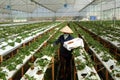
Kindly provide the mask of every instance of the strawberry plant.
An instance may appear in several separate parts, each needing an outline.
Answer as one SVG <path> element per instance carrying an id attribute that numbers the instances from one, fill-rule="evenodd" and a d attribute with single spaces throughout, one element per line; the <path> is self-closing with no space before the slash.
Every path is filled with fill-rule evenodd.
<path id="1" fill-rule="evenodd" d="M 0 71 L 0 79 L 3 80 L 7 80 L 6 77 L 5 73 Z"/>
<path id="2" fill-rule="evenodd" d="M 106 55 L 101 56 L 103 61 L 107 62 L 110 58 L 111 60 L 111 57 L 110 56 L 106 54 Z"/>
<path id="3" fill-rule="evenodd" d="M 20 38 L 16 38 L 15 42 L 21 43 L 21 39 Z"/>
<path id="4" fill-rule="evenodd" d="M 8 66 L 7 64 L 7 68 L 10 72 L 11 71 L 16 69 L 16 64 L 9 64 Z"/>
<path id="5" fill-rule="evenodd" d="M 35 62 L 40 66 L 43 67 L 47 64 L 48 64 L 48 60 L 46 59 L 40 59 Z"/>
<path id="6" fill-rule="evenodd" d="M 31 78 L 28 74 L 25 74 L 25 79 L 32 80 L 36 80 L 33 75 Z"/>
<path id="7" fill-rule="evenodd" d="M 83 62 L 79 62 L 81 63 L 77 65 L 77 69 L 79 70 L 83 70 L 85 67 L 87 65 Z"/>
<path id="8" fill-rule="evenodd" d="M 75 57 L 80 56 L 80 52 L 79 49 L 75 49 L 73 52 L 73 54 Z"/>
<path id="9" fill-rule="evenodd" d="M 8 42 L 8 45 L 14 47 L 15 43 L 16 42 Z"/>

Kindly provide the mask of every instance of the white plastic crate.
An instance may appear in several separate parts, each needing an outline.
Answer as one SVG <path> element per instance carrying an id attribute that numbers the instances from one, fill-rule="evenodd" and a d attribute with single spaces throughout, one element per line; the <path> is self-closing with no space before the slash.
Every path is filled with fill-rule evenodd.
<path id="1" fill-rule="evenodd" d="M 64 42 L 63 46 L 68 50 L 70 51 L 72 49 L 80 47 L 84 47 L 84 44 L 82 39 L 80 38 L 74 38 L 74 39 Z"/>

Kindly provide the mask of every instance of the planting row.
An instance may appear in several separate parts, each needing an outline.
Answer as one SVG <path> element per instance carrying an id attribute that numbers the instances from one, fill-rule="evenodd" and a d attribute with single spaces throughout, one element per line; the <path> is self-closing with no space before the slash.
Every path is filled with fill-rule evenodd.
<path id="1" fill-rule="evenodd" d="M 79 24 L 84 27 L 88 29 L 92 32 L 93 32 L 98 35 L 104 39 L 108 40 L 109 41 L 115 45 L 119 47 L 120 47 L 120 35 L 119 37 L 120 33 L 120 27 L 118 26 L 113 26 L 111 23 L 107 22 L 104 21 L 102 24 L 98 21 L 93 21 L 95 22 L 80 22 Z"/>
<path id="2" fill-rule="evenodd" d="M 20 36 L 17 37 L 12 40 L 11 39 L 7 39 L 9 40 L 5 42 L 5 41 L 1 43 L 0 47 L 1 45 L 0 52 L 1 57 L 2 57 L 8 54 L 19 47 L 23 44 L 24 44 L 32 40 L 38 36 L 46 32 L 54 27 L 58 25 L 59 24 L 54 24 L 47 26 L 37 30 L 28 34 L 25 34 L 29 36 L 27 36 L 24 38 L 23 38 Z"/>
<path id="3" fill-rule="evenodd" d="M 57 32 L 56 31 L 60 28 L 55 28 L 54 30 L 49 32 L 50 33 L 43 34 L 43 36 L 38 38 L 29 45 L 24 47 L 21 47 L 19 51 L 14 57 L 9 59 L 5 61 L 0 64 L 0 78 L 6 80 L 11 79 L 17 72 L 21 67 L 27 63 L 30 58 L 34 56 L 36 58 L 34 63 L 29 63 L 29 65 L 31 65 L 30 69 L 28 69 L 28 70 L 25 74 L 21 79 L 22 80 L 27 80 L 25 79 L 32 80 L 38 80 L 42 79 L 48 66 L 51 62 L 53 59 L 54 54 L 58 47 L 55 47 L 51 46 L 51 45 L 56 38 L 61 34 Z M 95 79 L 99 80 L 99 77 L 96 72 L 93 66 L 95 64 L 90 64 L 93 63 L 90 58 L 90 56 L 86 54 L 85 50 L 82 48 L 78 48 L 80 49 L 75 49 L 73 53 L 75 57 L 75 61 L 77 72 L 78 78 L 79 80 L 86 79 Z M 119 75 L 119 71 L 115 71 L 115 69 L 111 69 L 114 70 L 114 74 L 111 74 L 114 76 Z M 73 35 L 75 38 L 77 34 L 75 30 Z M 84 32 L 77 27 L 78 30 L 82 33 Z M 42 48 L 43 45 L 47 45 L 45 46 Z M 74 29 L 74 27 L 70 27 L 73 29 Z M 71 25 L 74 26 L 78 26 L 76 25 Z M 91 46 L 93 45 L 91 42 Z M 55 35 L 53 38 L 54 33 Z M 116 80 L 118 78 L 117 76 Z M 50 35 L 45 35 L 48 34 Z M 47 43 L 48 45 L 45 44 Z M 94 49 L 93 46 L 92 48 Z M 106 61 L 105 64 L 106 66 Z M 115 67 L 116 69 L 116 64 Z M 62 26 L 61 24 L 60 26 Z M 53 64 L 53 61 L 52 62 Z"/>
<path id="4" fill-rule="evenodd" d="M 80 48 L 74 49 L 73 53 L 75 61 L 74 60 L 76 69 L 77 70 L 78 80 L 100 80 L 100 78 L 97 73 L 94 67 L 94 61 L 93 63 L 90 57 L 84 49 L 83 47 L 78 47 Z M 74 27 L 76 25 L 74 25 L 70 23 L 70 25 L 69 25 L 74 32 L 74 34 L 71 34 L 75 37 L 78 37 L 78 33 L 76 31 Z"/>
<path id="5" fill-rule="evenodd" d="M 30 63 L 32 64 L 30 68 L 21 79 L 22 80 L 30 79 L 39 80 L 37 79 L 42 80 L 46 70 L 48 66 L 48 63 L 49 65 L 52 58 L 52 56 L 54 56 L 55 51 L 59 48 L 57 47 L 50 46 L 52 45 L 50 43 L 52 42 L 53 44 L 53 42 L 60 34 L 61 33 L 56 33 L 58 34 L 55 34 L 53 38 L 50 39 L 47 44 L 48 44 L 47 46 L 42 48 L 40 51 L 41 52 L 36 53 L 34 56 L 37 58 L 34 63 Z M 95 70 L 93 66 L 93 64 L 91 64 L 91 62 L 90 58 L 85 52 L 83 48 L 79 49 L 75 49 L 73 54 L 75 57 L 75 62 L 77 63 L 76 67 L 79 79 L 79 80 L 84 79 L 95 79 L 100 80 L 100 79 Z M 87 73 L 86 71 L 87 68 Z M 74 36 L 76 36 L 75 34 Z M 82 62 L 81 60 L 82 58 Z M 79 61 L 79 65 L 78 63 Z M 85 58 L 87 59 L 84 59 Z M 85 64 L 82 64 L 83 63 Z M 87 75 L 84 75 L 85 74 Z"/>
<path id="6" fill-rule="evenodd" d="M 81 26 L 79 25 L 81 24 L 77 24 L 84 30 L 85 30 L 85 32 L 89 33 L 93 38 L 103 45 L 104 45 L 104 47 L 108 48 L 112 55 L 114 55 L 115 59 L 119 60 L 120 58 L 120 53 L 119 55 L 120 51 L 120 48 L 111 43 L 110 41 L 106 40 L 105 39 L 100 37 L 100 36 L 89 30 L 88 29 Z"/>
<path id="7" fill-rule="evenodd" d="M 27 34 L 33 32 L 35 30 L 37 30 L 41 28 L 42 27 L 51 25 L 54 23 L 48 22 L 40 22 L 42 23 L 29 24 L 17 26 L 13 26 L 5 27 L 0 26 L 0 42 L 5 40 L 19 36 L 23 37 L 24 39 L 25 34 Z"/>
<path id="8" fill-rule="evenodd" d="M 92 50 L 94 51 L 95 55 L 98 59 L 99 61 L 100 59 L 100 61 L 108 71 L 110 75 L 111 75 L 113 79 L 118 80 L 120 79 L 120 62 L 115 60 L 113 56 L 111 55 L 110 54 L 108 49 L 106 48 L 101 44 L 97 41 L 92 38 L 89 34 L 82 30 L 79 26 L 74 24 L 74 25 L 78 31 L 78 33 L 80 33 L 87 43 Z"/>
<path id="9" fill-rule="evenodd" d="M 20 27 L 13 27 L 12 28 L 10 27 L 10 30 L 9 27 L 7 28 L 5 27 L 6 29 L 4 29 L 4 27 L 3 28 L 1 28 L 0 34 L 3 35 L 4 37 L 3 36 L 0 43 L 2 45 L 2 41 L 4 43 L 4 42 L 7 42 L 9 39 L 13 40 L 13 38 L 16 38 L 16 37 L 24 39 L 24 38 L 35 35 L 37 32 L 41 31 L 47 28 L 47 27 L 55 25 L 55 24 L 50 24 L 48 25 L 48 24 L 45 25 L 45 23 L 41 23 L 41 24 L 39 23 L 39 24 L 31 24 L 31 25 L 20 26 Z M 4 34 L 1 33 L 4 32 L 5 34 L 9 34 L 9 35 L 12 34 L 12 37 L 10 38 L 10 37 L 4 36 Z M 19 40 L 17 39 L 16 42 L 19 42 Z M 15 33 L 14 31 L 16 31 Z M 5 39 L 3 39 L 5 37 Z M 14 31 L 11 30 L 14 30 Z M 13 28 L 15 28 L 13 29 Z M 9 31 L 11 31 L 9 32 Z M 18 28 L 18 29 L 17 28 Z M 19 31 L 18 31 L 19 30 Z M 2 46 L 1 46 L 2 47 Z"/>
<path id="10" fill-rule="evenodd" d="M 97 73 L 94 67 L 94 61 L 93 63 L 90 57 L 86 52 L 84 49 L 85 48 L 80 48 L 76 50 L 75 50 L 73 54 L 74 54 L 75 58 L 75 65 L 77 70 L 78 80 L 100 80 L 100 78 Z"/>
<path id="11" fill-rule="evenodd" d="M 19 51 L 16 55 L 13 55 L 15 56 L 1 63 L 0 68 L 0 73 L 1 77 L 0 78 L 2 79 L 6 79 L 4 80 L 12 78 L 23 65 L 25 65 L 25 64 L 33 55 L 34 54 L 49 40 L 52 36 L 51 34 L 55 34 L 53 33 L 56 32 L 56 29 L 52 30 L 54 31 L 49 32 L 49 35 L 44 34 L 42 37 L 35 38 L 37 39 L 29 45 L 24 47 L 21 47 Z"/>
<path id="12" fill-rule="evenodd" d="M 54 34 L 50 40 L 46 42 L 46 46 L 41 49 L 40 51 L 35 54 L 34 53 L 34 57 L 37 59 L 33 62 L 35 63 L 30 63 L 31 66 L 29 70 L 28 68 L 28 70 L 21 79 L 22 80 L 26 80 L 26 79 L 30 80 L 31 79 L 38 80 L 42 80 L 43 79 L 47 69 L 51 63 L 52 65 L 53 67 L 54 64 L 53 60 L 52 60 L 55 54 L 55 52 L 58 48 L 59 47 L 54 47 L 52 46 L 54 39 L 55 41 L 56 35 L 57 37 L 60 33 L 58 31 L 56 34 L 55 32 L 55 36 Z M 54 71 L 52 69 L 53 72 L 54 74 Z M 51 68 L 53 69 L 55 67 Z M 56 29 L 58 29 L 57 27 Z"/>

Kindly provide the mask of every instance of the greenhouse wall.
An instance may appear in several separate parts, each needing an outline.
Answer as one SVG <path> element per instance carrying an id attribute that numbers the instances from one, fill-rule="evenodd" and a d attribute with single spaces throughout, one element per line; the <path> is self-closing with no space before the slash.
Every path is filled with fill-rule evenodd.
<path id="1" fill-rule="evenodd" d="M 84 9 L 80 12 L 80 15 L 87 17 L 89 19 L 90 16 L 97 16 L 97 20 L 114 20 L 112 19 L 120 20 L 120 5 L 119 7 L 120 3 L 120 0 L 112 0 L 108 2 L 109 1 L 104 1 L 100 0 L 99 3 L 93 3 Z M 100 2 L 101 1 L 103 2 Z"/>

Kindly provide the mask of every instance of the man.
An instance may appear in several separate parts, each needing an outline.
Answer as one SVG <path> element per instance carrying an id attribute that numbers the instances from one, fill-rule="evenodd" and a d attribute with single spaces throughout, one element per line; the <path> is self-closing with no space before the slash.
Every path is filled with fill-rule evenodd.
<path id="1" fill-rule="evenodd" d="M 72 34 L 74 32 L 67 26 L 66 26 L 60 30 L 63 34 L 61 35 L 60 36 L 55 42 L 54 45 L 56 45 L 60 43 L 60 47 L 59 51 L 60 55 L 59 53 L 60 57 L 60 67 L 61 65 L 60 69 L 60 73 L 63 74 L 59 76 L 62 76 L 58 79 L 61 80 L 71 80 L 68 78 L 72 78 L 70 77 L 71 75 L 71 64 L 72 54 L 71 54 L 73 50 L 70 51 L 66 49 L 63 45 L 65 41 L 68 41 L 74 38 L 69 34 Z"/>

